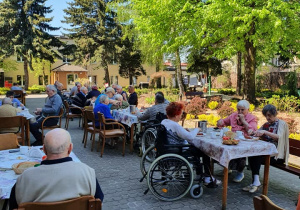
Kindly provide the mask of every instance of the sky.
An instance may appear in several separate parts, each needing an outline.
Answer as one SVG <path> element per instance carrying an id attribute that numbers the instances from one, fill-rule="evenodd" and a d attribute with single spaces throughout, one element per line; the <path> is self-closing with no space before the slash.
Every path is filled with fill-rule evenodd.
<path id="1" fill-rule="evenodd" d="M 46 6 L 52 6 L 53 12 L 49 14 L 49 17 L 53 17 L 53 19 L 51 23 L 50 22 L 51 26 L 57 27 L 61 27 L 61 29 L 57 31 L 51 32 L 50 33 L 50 34 L 55 35 L 63 35 L 61 34 L 66 33 L 68 32 L 62 29 L 64 28 L 68 28 L 68 25 L 60 22 L 64 19 L 65 12 L 64 14 L 63 10 L 67 8 L 68 4 L 66 3 L 71 1 L 73 0 L 47 0 L 46 2 Z"/>

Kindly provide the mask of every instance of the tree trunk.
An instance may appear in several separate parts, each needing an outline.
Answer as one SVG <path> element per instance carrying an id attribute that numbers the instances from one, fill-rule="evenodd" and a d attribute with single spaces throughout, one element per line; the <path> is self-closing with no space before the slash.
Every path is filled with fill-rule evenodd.
<path id="1" fill-rule="evenodd" d="M 25 90 L 28 90 L 29 82 L 28 66 L 28 64 L 27 57 L 25 56 L 23 56 L 23 62 L 24 60 L 23 65 L 24 69 L 25 83 Z"/>
<path id="2" fill-rule="evenodd" d="M 162 87 L 161 82 L 161 78 L 160 76 L 157 80 L 157 88 L 161 88 Z M 160 65 L 158 61 L 157 61 L 155 65 L 156 71 L 157 72 L 161 71 L 160 70 Z"/>
<path id="3" fill-rule="evenodd" d="M 110 87 L 111 83 L 110 85 L 110 79 L 109 74 L 107 62 L 103 62 L 106 64 L 102 67 L 104 67 L 105 76 L 104 80 L 105 78 L 106 84 L 107 82 Z"/>
<path id="4" fill-rule="evenodd" d="M 175 66 L 176 64 L 177 74 L 177 78 L 179 89 L 179 96 L 180 100 L 182 100 L 184 88 L 183 90 L 182 76 L 181 63 L 180 55 L 179 50 L 178 48 L 175 53 L 176 57 L 176 62 Z"/>
<path id="5" fill-rule="evenodd" d="M 245 72 L 244 95 L 247 100 L 252 103 L 255 103 L 256 98 L 255 97 L 255 77 L 256 57 L 256 50 L 251 41 L 247 40 L 246 39 L 245 46 L 246 51 L 244 54 L 244 62 L 245 62 L 244 66 L 245 68 Z"/>
<path id="6" fill-rule="evenodd" d="M 242 54 L 243 53 L 239 52 L 237 54 L 237 81 L 236 94 L 240 96 L 241 94 L 241 88 L 242 88 L 241 86 L 242 82 L 241 67 Z"/>

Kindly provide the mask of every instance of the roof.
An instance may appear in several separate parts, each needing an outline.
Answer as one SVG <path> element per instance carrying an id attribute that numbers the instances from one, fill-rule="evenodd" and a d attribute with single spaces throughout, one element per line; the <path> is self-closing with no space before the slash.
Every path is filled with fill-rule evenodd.
<path id="1" fill-rule="evenodd" d="M 79 66 L 71 65 L 66 63 L 64 64 L 63 64 L 57 67 L 52 69 L 51 71 L 58 72 L 85 72 L 89 71 Z"/>

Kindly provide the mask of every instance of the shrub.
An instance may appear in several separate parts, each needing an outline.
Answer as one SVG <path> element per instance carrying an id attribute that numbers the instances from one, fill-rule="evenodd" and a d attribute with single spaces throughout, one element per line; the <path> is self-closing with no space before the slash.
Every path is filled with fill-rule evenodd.
<path id="1" fill-rule="evenodd" d="M 9 92 L 10 88 L 4 87 L 0 87 L 0 95 L 5 95 L 8 90 Z"/>
<path id="2" fill-rule="evenodd" d="M 300 134 L 296 133 L 291 133 L 289 136 L 289 138 L 293 139 L 300 140 Z"/>
<path id="3" fill-rule="evenodd" d="M 215 101 L 211 101 L 208 103 L 208 107 L 212 110 L 216 109 L 217 108 L 219 103 Z"/>
<path id="4" fill-rule="evenodd" d="M 36 93 L 45 92 L 46 90 L 46 88 L 44 86 L 34 85 L 28 88 L 31 93 Z"/>
<path id="5" fill-rule="evenodd" d="M 165 99 L 166 99 L 171 102 L 175 102 L 178 101 L 178 95 L 165 95 Z"/>
<path id="6" fill-rule="evenodd" d="M 251 104 L 250 103 L 249 112 L 253 112 L 255 108 L 255 105 Z"/>
<path id="7" fill-rule="evenodd" d="M 283 120 L 288 124 L 289 129 L 289 133 L 296 133 L 297 129 L 297 125 L 298 123 L 294 120 L 296 119 L 286 118 L 280 118 Z"/>
<path id="8" fill-rule="evenodd" d="M 218 109 L 222 106 L 223 100 L 222 102 L 222 97 L 218 96 L 212 96 L 210 99 L 210 101 L 214 101 L 218 102 L 218 106 L 215 108 Z"/>
<path id="9" fill-rule="evenodd" d="M 154 104 L 155 100 L 155 96 L 152 96 L 145 98 L 146 103 L 152 105 L 150 104 Z"/>
<path id="10" fill-rule="evenodd" d="M 185 109 L 188 114 L 194 115 L 198 115 L 204 113 L 206 109 L 206 105 L 207 101 L 205 98 L 195 97 L 195 99 L 194 97 L 188 105 L 187 105 Z"/>
<path id="11" fill-rule="evenodd" d="M 224 102 L 221 108 L 217 111 L 218 115 L 220 115 L 221 118 L 224 118 L 232 114 L 233 112 L 234 114 L 234 109 L 230 106 L 232 106 L 232 103 L 229 101 L 225 101 L 227 102 Z"/>
<path id="12" fill-rule="evenodd" d="M 233 95 L 237 92 L 236 91 L 235 89 L 227 89 L 223 88 L 225 89 L 220 89 L 219 88 L 218 93 L 226 95 Z"/>
<path id="13" fill-rule="evenodd" d="M 218 125 L 217 124 L 217 122 L 220 118 L 221 117 L 212 114 L 208 115 L 204 114 L 200 115 L 197 116 L 199 120 L 205 120 L 207 121 L 209 125 L 214 126 Z"/>
<path id="14" fill-rule="evenodd" d="M 293 96 L 287 96 L 281 97 L 278 95 L 273 95 L 272 98 L 266 99 L 265 102 L 264 102 L 259 105 L 260 108 L 263 108 L 265 105 L 270 104 L 274 105 L 278 111 L 282 111 L 293 112 L 297 111 L 299 109 L 300 101 L 297 97 Z"/>

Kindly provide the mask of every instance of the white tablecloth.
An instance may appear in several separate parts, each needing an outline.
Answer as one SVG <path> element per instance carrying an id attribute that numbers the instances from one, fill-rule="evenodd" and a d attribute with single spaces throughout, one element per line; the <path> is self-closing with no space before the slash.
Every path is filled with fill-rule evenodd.
<path id="1" fill-rule="evenodd" d="M 16 175 L 14 171 L 11 169 L 13 164 L 22 162 L 27 161 L 32 161 L 41 162 L 41 159 L 27 157 L 26 155 L 21 155 L 21 153 L 19 152 L 13 153 L 9 153 L 9 150 L 2 150 L 4 151 L 0 151 L 0 199 L 9 199 L 11 190 L 17 179 L 19 175 Z M 73 152 L 71 152 L 70 157 L 72 157 L 73 161 L 77 162 L 81 162 Z"/>
<path id="2" fill-rule="evenodd" d="M 279 153 L 278 152 L 274 144 L 259 140 L 258 141 L 250 140 L 240 140 L 239 145 L 226 145 L 222 144 L 222 140 L 219 136 L 213 139 L 207 133 L 207 135 L 195 138 L 193 142 L 195 146 L 212 158 L 217 161 L 223 166 L 228 168 L 230 160 L 243 157 L 256 156 L 265 155 L 269 155 L 273 156 Z"/>
<path id="3" fill-rule="evenodd" d="M 120 122 L 129 126 L 129 128 L 132 124 L 136 123 L 139 123 L 138 117 L 135 115 L 131 114 L 127 111 L 119 110 L 112 110 L 112 115 L 115 119 L 116 120 Z"/>
<path id="4" fill-rule="evenodd" d="M 22 116 L 26 117 L 27 120 L 34 118 L 36 116 L 34 116 L 31 114 L 30 114 L 28 109 L 24 109 L 26 110 L 22 110 L 22 111 L 17 113 L 18 116 Z"/>

